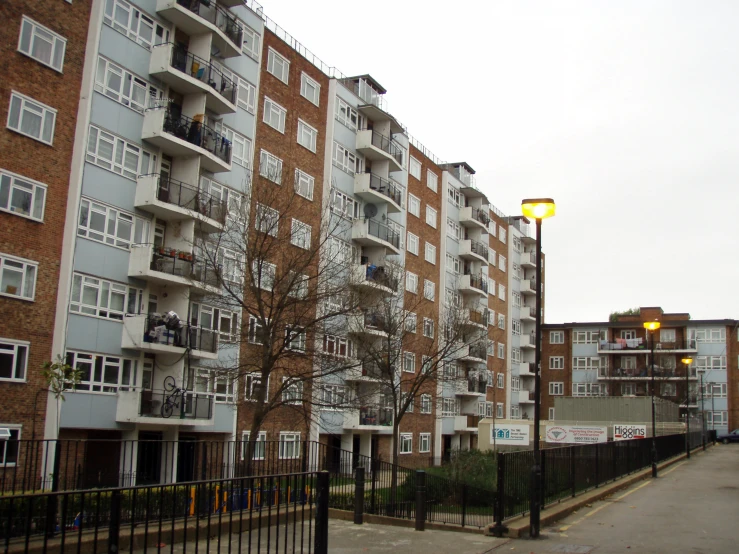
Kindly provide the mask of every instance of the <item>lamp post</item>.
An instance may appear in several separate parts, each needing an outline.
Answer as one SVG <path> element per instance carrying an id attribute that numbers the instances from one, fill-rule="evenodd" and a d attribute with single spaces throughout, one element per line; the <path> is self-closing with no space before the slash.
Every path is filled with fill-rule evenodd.
<path id="1" fill-rule="evenodd" d="M 535 281 L 536 294 L 535 337 L 536 344 L 535 351 L 535 380 L 534 403 L 534 464 L 532 468 L 532 484 L 530 492 L 530 537 L 537 538 L 540 532 L 540 520 L 542 493 L 542 480 L 540 442 L 540 419 L 541 379 L 540 375 L 541 355 L 541 302 L 542 298 L 541 285 L 541 255 L 542 247 L 541 236 L 542 220 L 555 215 L 555 204 L 552 198 L 536 198 L 522 200 L 522 212 L 525 217 L 536 219 L 536 268 Z"/>
<path id="2" fill-rule="evenodd" d="M 690 460 L 690 442 L 689 407 L 690 402 L 689 387 L 689 369 L 691 364 L 693 360 L 690 356 L 686 356 L 681 360 L 685 367 L 686 400 L 686 458 Z"/>
<path id="3" fill-rule="evenodd" d="M 700 375 L 700 393 L 701 415 L 701 420 L 702 442 L 702 447 L 705 452 L 706 449 L 706 443 L 705 436 L 706 428 L 705 421 L 704 398 L 704 386 L 703 379 L 704 371 L 697 370 Z"/>
<path id="4" fill-rule="evenodd" d="M 644 322 L 643 326 L 651 337 L 650 353 L 651 357 L 651 395 L 652 437 L 652 477 L 657 478 L 657 458 L 656 435 L 655 399 L 655 377 L 654 354 L 654 332 L 660 328 L 660 322 L 655 320 L 655 321 Z"/>

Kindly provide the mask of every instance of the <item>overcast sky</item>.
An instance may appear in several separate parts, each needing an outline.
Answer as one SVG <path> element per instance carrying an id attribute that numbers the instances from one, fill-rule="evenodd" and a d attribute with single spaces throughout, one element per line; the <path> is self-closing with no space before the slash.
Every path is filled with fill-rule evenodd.
<path id="1" fill-rule="evenodd" d="M 444 161 L 467 161 L 476 171 L 477 182 L 495 205 L 507 214 L 519 214 L 521 198 L 548 195 L 557 201 L 557 216 L 544 222 L 543 244 L 547 257 L 547 322 L 602 321 L 613 311 L 639 306 L 661 306 L 667 312 L 689 312 L 694 319 L 739 318 L 737 222 L 739 163 L 739 1 L 580 1 L 431 1 L 263 0 L 264 12 L 326 63 L 349 75 L 369 73 L 386 88 L 389 109 L 417 139 Z"/>

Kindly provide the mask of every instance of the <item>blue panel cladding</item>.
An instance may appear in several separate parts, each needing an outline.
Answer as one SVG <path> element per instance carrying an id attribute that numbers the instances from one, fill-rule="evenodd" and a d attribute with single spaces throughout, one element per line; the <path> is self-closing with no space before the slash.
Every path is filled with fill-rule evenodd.
<path id="1" fill-rule="evenodd" d="M 117 321 L 74 314 L 69 314 L 69 321 L 67 333 L 66 348 L 70 350 L 76 350 L 107 354 L 115 356 L 122 356 L 121 341 L 123 329 L 123 324 Z"/>
<path id="2" fill-rule="evenodd" d="M 82 195 L 119 208 L 132 213 L 136 212 L 150 219 L 150 215 L 134 210 L 134 203 L 137 183 L 136 182 L 86 162 L 84 169 L 82 191 Z"/>
<path id="3" fill-rule="evenodd" d="M 142 140 L 143 114 L 129 108 L 97 92 L 95 92 L 92 100 L 91 123 L 115 134 L 136 145 L 147 147 Z M 158 149 L 152 148 L 147 148 L 152 152 L 156 153 Z"/>
<path id="4" fill-rule="evenodd" d="M 123 283 L 127 283 L 144 288 L 144 282 L 128 278 L 129 251 L 113 247 L 81 237 L 77 237 L 74 260 L 74 270 L 80 272 Z"/>

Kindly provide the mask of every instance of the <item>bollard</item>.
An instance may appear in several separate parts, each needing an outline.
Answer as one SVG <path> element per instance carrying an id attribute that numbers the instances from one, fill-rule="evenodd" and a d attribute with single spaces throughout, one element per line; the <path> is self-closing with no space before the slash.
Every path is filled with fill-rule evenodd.
<path id="1" fill-rule="evenodd" d="M 107 552 L 111 554 L 118 554 L 119 546 L 120 523 L 121 517 L 121 491 L 116 489 L 112 491 L 111 497 L 110 514 L 108 541 L 108 548 Z"/>
<path id="2" fill-rule="evenodd" d="M 416 497 L 415 530 L 418 531 L 425 531 L 426 507 L 426 473 L 422 470 L 416 470 Z"/>
<path id="3" fill-rule="evenodd" d="M 316 503 L 315 533 L 314 542 L 314 550 L 315 554 L 328 554 L 328 523 L 329 501 L 329 473 L 326 471 L 317 472 L 317 481 L 316 492 L 317 496 Z"/>
<path id="4" fill-rule="evenodd" d="M 507 529 L 503 524 L 505 505 L 504 497 L 505 491 L 505 455 L 501 452 L 497 453 L 496 475 L 497 481 L 495 504 L 494 513 L 495 525 L 491 530 L 493 535 L 500 538 Z"/>
<path id="5" fill-rule="evenodd" d="M 364 500 L 365 480 L 365 467 L 357 467 L 355 471 L 355 488 L 354 511 L 354 524 L 363 525 Z"/>

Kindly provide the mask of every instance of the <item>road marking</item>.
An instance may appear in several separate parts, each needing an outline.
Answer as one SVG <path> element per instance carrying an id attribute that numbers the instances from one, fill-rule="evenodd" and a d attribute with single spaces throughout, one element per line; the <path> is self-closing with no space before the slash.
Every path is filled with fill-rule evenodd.
<path id="1" fill-rule="evenodd" d="M 675 470 L 686 463 L 688 462 L 686 461 L 684 461 L 677 464 L 672 468 L 667 471 L 663 472 L 662 476 L 666 475 Z"/>
<path id="2" fill-rule="evenodd" d="M 593 515 L 611 504 L 612 503 L 603 503 L 602 505 L 592 510 L 588 513 L 582 517 L 571 524 L 560 527 L 560 532 L 565 532 L 573 526 L 579 524 L 587 518 Z M 622 499 L 644 487 L 648 486 L 652 481 L 646 481 L 646 482 L 633 489 L 614 499 L 614 501 L 622 500 Z"/>

